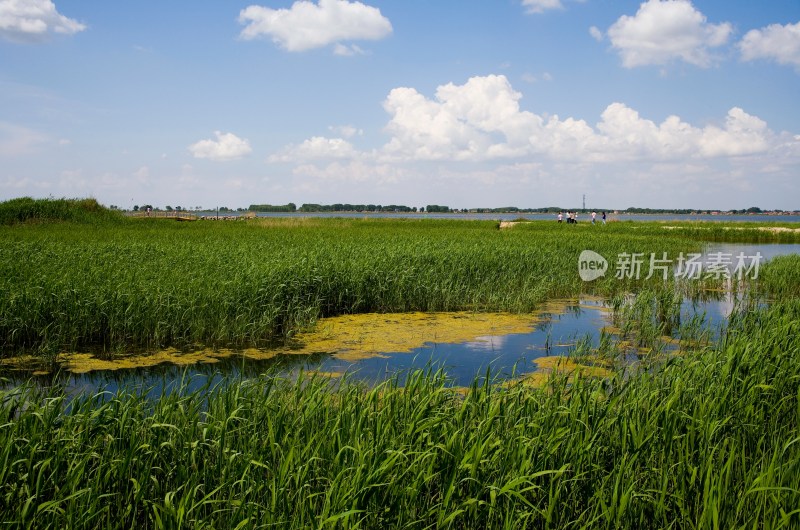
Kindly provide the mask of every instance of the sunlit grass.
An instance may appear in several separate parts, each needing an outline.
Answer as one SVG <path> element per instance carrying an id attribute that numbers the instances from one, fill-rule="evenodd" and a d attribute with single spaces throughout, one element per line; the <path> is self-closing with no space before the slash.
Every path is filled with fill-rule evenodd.
<path id="1" fill-rule="evenodd" d="M 800 304 L 795 300 L 744 315 L 719 346 L 672 358 L 658 369 L 596 379 L 555 372 L 543 391 L 522 384 L 499 387 L 476 383 L 464 394 L 446 386 L 441 372 L 416 372 L 369 389 L 347 380 L 331 384 L 327 377 L 283 379 L 268 375 L 248 381 L 227 381 L 217 387 L 166 394 L 154 400 L 137 393 L 69 398 L 24 387 L 2 393 L 0 434 L 1 518 L 18 526 L 41 528 L 250 528 L 406 528 L 435 527 L 468 528 L 793 528 L 800 524 L 800 446 L 797 442 L 800 414 Z"/>
<path id="2" fill-rule="evenodd" d="M 262 221 L 177 223 L 171 220 L 134 220 L 119 225 L 86 227 L 78 224 L 52 224 L 5 228 L 0 241 L 0 335 L 4 352 L 30 351 L 51 356 L 60 352 L 93 349 L 109 353 L 142 349 L 261 346 L 285 340 L 320 317 L 354 313 L 424 311 L 531 311 L 544 301 L 588 292 L 607 294 L 658 281 L 616 280 L 613 276 L 614 260 L 618 252 L 671 252 L 698 249 L 700 244 L 680 237 L 646 238 L 630 232 L 605 233 L 598 227 L 594 230 L 568 230 L 550 223 L 499 231 L 495 222 L 429 220 L 295 219 Z M 606 277 L 586 285 L 577 275 L 577 257 L 587 247 L 609 257 L 612 269 Z"/>
<path id="3" fill-rule="evenodd" d="M 715 343 L 702 316 L 684 322 L 678 312 L 686 294 L 699 295 L 720 285 L 681 286 L 670 280 L 616 280 L 613 273 L 617 253 L 698 252 L 703 241 L 759 238 L 770 231 L 731 226 L 669 228 L 657 223 L 613 223 L 603 226 L 522 223 L 501 231 L 495 222 L 400 220 L 281 219 L 268 221 L 181 224 L 164 220 L 116 220 L 112 223 L 28 222 L 0 228 L 0 338 L 5 355 L 29 351 L 41 356 L 96 347 L 108 354 L 169 347 L 249 346 L 290 339 L 322 317 L 349 313 L 469 310 L 527 312 L 554 298 L 590 293 L 607 296 L 620 336 L 656 354 L 637 365 L 614 364 L 623 353 L 613 332 L 602 332 L 598 345 L 578 339 L 570 361 L 548 357 L 540 362 L 551 370 L 539 390 L 524 382 L 492 385 L 491 378 L 477 379 L 468 390 L 452 389 L 441 370 L 403 374 L 373 387 L 319 373 L 227 380 L 192 391 L 187 380 L 156 398 L 141 388 L 73 397 L 60 388 L 8 387 L 0 391 L 0 521 L 13 528 L 795 528 L 800 526 L 800 306 L 797 289 L 800 260 L 790 256 L 766 264 L 758 281 L 741 286 L 746 304 L 737 309 Z M 586 284 L 577 277 L 577 256 L 588 248 L 610 259 L 607 277 Z M 680 355 L 659 355 L 658 346 L 671 336 L 682 339 Z"/>

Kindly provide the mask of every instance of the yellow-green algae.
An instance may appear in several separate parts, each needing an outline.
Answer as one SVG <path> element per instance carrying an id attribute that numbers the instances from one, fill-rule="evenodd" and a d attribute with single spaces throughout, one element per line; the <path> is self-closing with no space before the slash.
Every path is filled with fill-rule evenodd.
<path id="1" fill-rule="evenodd" d="M 417 313 L 410 313 L 345 315 L 320 320 L 313 331 L 299 334 L 295 337 L 296 347 L 287 351 L 301 354 L 330 353 L 337 358 L 350 362 L 381 355 L 387 352 L 409 352 L 428 343 L 455 343 L 478 340 L 482 337 L 531 332 L 542 317 L 528 314 L 455 312 L 449 313 Z"/>
<path id="2" fill-rule="evenodd" d="M 263 350 L 251 349 L 236 351 L 226 349 L 214 350 L 207 349 L 189 352 L 183 352 L 173 348 L 151 353 L 115 357 L 110 359 L 102 359 L 86 353 L 75 353 L 62 355 L 57 359 L 62 368 L 73 373 L 85 373 L 100 370 L 114 370 L 150 367 L 165 363 L 183 366 L 201 363 L 215 363 L 222 359 L 238 355 L 253 359 L 267 359 L 275 356 L 275 353 Z"/>
<path id="3" fill-rule="evenodd" d="M 256 360 L 265 360 L 275 356 L 277 352 L 257 349 L 235 350 L 223 349 L 215 350 L 207 349 L 188 352 L 183 352 L 173 348 L 155 352 L 126 355 L 119 355 L 108 358 L 100 357 L 90 353 L 63 353 L 56 356 L 55 363 L 60 369 L 74 373 L 86 373 L 94 371 L 146 368 L 165 363 L 183 366 L 200 363 L 215 363 L 222 359 L 238 356 L 242 356 Z M 41 358 L 29 355 L 6 358 L 0 360 L 0 367 L 14 371 L 28 371 L 33 369 L 33 375 L 42 375 L 50 372 L 45 363 Z"/>
<path id="4" fill-rule="evenodd" d="M 564 356 L 546 356 L 534 360 L 539 369 L 524 376 L 519 380 L 525 385 L 540 388 L 546 385 L 552 373 L 565 374 L 571 380 L 577 376 L 602 378 L 611 377 L 612 373 L 610 369 L 599 364 L 605 364 L 595 359 L 591 360 L 592 364 L 587 364 L 580 362 L 580 359 Z"/>
<path id="5" fill-rule="evenodd" d="M 564 313 L 569 305 L 578 304 L 577 299 L 547 302 L 534 314 L 463 312 L 422 313 L 374 313 L 345 315 L 320 319 L 312 330 L 298 333 L 287 347 L 272 349 L 207 349 L 185 352 L 173 348 L 147 353 L 101 357 L 88 353 L 63 353 L 56 356 L 55 363 L 60 369 L 74 373 L 85 373 L 93 371 L 130 369 L 151 367 L 161 364 L 190 365 L 200 363 L 215 363 L 227 358 L 242 357 L 252 360 L 266 360 L 281 354 L 307 355 L 321 353 L 330 354 L 339 359 L 350 362 L 380 356 L 384 353 L 406 353 L 430 343 L 458 343 L 485 339 L 490 336 L 499 336 L 516 333 L 528 333 L 548 315 Z M 31 356 L 18 356 L 0 360 L 0 367 L 12 370 L 34 370 L 45 374 L 48 368 L 41 359 Z"/>
<path id="6" fill-rule="evenodd" d="M 329 371 L 307 370 L 303 373 L 310 377 L 329 378 L 338 378 L 343 376 L 344 374 L 343 372 Z"/>

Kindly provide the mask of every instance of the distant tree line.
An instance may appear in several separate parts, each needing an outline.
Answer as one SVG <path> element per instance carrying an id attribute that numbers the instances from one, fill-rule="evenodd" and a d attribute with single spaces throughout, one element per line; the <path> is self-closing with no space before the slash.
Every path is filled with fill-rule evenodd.
<path id="1" fill-rule="evenodd" d="M 293 203 L 289 203 L 285 205 L 256 204 L 251 204 L 248 209 L 249 211 L 256 212 L 293 212 L 297 211 L 297 206 Z"/>
<path id="2" fill-rule="evenodd" d="M 563 208 L 554 206 L 538 208 L 521 208 L 510 206 L 506 207 L 492 208 L 473 208 L 468 211 L 472 213 L 557 213 L 567 210 Z"/>
<path id="3" fill-rule="evenodd" d="M 710 214 L 715 211 L 719 211 L 721 210 L 687 209 L 663 209 L 641 208 L 631 207 L 623 211 L 626 213 L 645 214 Z M 745 214 L 756 214 L 765 212 L 761 208 L 755 207 L 750 207 L 750 208 L 738 210 L 734 209 L 729 211 L 732 213 Z"/>
<path id="4" fill-rule="evenodd" d="M 417 208 L 403 205 L 346 204 L 338 203 L 327 205 L 304 203 L 299 209 L 300 212 L 417 212 Z"/>
<path id="5" fill-rule="evenodd" d="M 624 213 L 643 214 L 698 214 L 706 212 L 705 210 L 685 209 L 663 209 L 643 208 L 631 207 L 624 210 Z M 711 210 L 706 211 L 710 214 Z"/>

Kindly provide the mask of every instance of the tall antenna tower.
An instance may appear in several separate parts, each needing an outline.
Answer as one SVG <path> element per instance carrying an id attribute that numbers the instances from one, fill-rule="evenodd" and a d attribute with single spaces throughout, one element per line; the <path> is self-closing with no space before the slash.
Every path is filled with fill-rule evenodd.
<path id="1" fill-rule="evenodd" d="M 583 209 L 585 212 L 586 208 L 586 196 L 587 195 L 583 194 Z"/>

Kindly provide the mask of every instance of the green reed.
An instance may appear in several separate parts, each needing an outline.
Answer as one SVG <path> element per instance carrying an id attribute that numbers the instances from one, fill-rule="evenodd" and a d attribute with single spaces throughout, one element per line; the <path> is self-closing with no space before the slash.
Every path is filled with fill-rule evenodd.
<path id="1" fill-rule="evenodd" d="M 109 224 L 118 223 L 123 220 L 122 213 L 105 208 L 94 199 L 33 199 L 29 197 L 24 197 L 0 202 L 0 225 L 14 225 L 26 223 L 76 222 L 86 224 Z"/>
<path id="2" fill-rule="evenodd" d="M 761 292 L 768 297 L 796 297 L 800 296 L 800 255 L 788 255 L 777 257 L 770 261 L 768 265 L 764 267 L 758 282 L 758 287 Z"/>
<path id="3" fill-rule="evenodd" d="M 799 260 L 781 257 L 763 267 L 759 281 L 745 286 L 748 303 L 735 313 L 717 343 L 709 346 L 703 319 L 683 323 L 678 317 L 684 291 L 670 279 L 614 279 L 617 253 L 696 252 L 707 236 L 649 223 L 569 226 L 538 222 L 499 231 L 495 222 L 400 220 L 287 220 L 183 224 L 160 220 L 123 220 L 110 223 L 28 223 L 0 229 L 0 339 L 7 354 L 27 350 L 47 354 L 92 346 L 109 352 L 170 346 L 262 344 L 287 337 L 323 316 L 350 312 L 470 309 L 528 311 L 546 299 L 589 293 L 607 296 L 631 334 L 650 345 L 670 333 L 689 340 L 691 348 L 603 380 L 553 375 L 546 389 L 475 382 L 466 393 L 450 387 L 442 371 L 411 372 L 370 388 L 349 380 L 333 382 L 317 376 L 233 378 L 192 391 L 186 380 L 178 390 L 151 399 L 145 388 L 71 397 L 63 390 L 22 386 L 0 390 L 0 522 L 18 528 L 795 528 L 800 526 L 800 306 L 796 289 Z M 610 274 L 589 284 L 579 281 L 576 268 L 579 253 L 588 248 L 609 258 Z M 598 359 L 611 362 L 619 355 L 613 336 L 601 335 Z M 574 353 L 591 361 L 594 346 L 584 339 Z M 765 307 L 758 295 L 772 299 Z"/>
<path id="4" fill-rule="evenodd" d="M 68 398 L 56 390 L 47 392 L 28 387 L 2 392 L 0 403 L 0 520 L 13 527 L 35 528 L 553 528 L 796 528 L 800 523 L 800 392 L 800 303 L 794 298 L 741 315 L 719 345 L 671 358 L 656 370 L 622 374 L 605 381 L 553 377 L 545 390 L 474 383 L 465 396 L 448 387 L 440 371 L 415 372 L 368 389 L 347 380 L 334 384 L 316 377 L 285 379 L 267 375 L 251 380 L 229 380 L 217 386 L 165 394 L 153 400 L 136 391 Z"/>
<path id="5" fill-rule="evenodd" d="M 29 351 L 50 357 L 58 352 L 88 349 L 110 352 L 174 347 L 221 346 L 261 346 L 285 339 L 321 317 L 346 313 L 411 311 L 486 310 L 530 311 L 544 300 L 590 293 L 606 295 L 665 282 L 657 277 L 646 280 L 613 278 L 617 253 L 679 252 L 699 249 L 699 243 L 677 236 L 655 238 L 637 233 L 586 226 L 567 227 L 553 223 L 532 223 L 501 231 L 493 221 L 298 219 L 182 223 L 166 220 L 131 219 L 120 223 L 89 226 L 75 223 L 41 224 L 0 228 L 0 349 L 7 353 Z M 587 248 L 609 257 L 610 269 L 606 277 L 586 284 L 577 275 L 578 255 Z"/>

